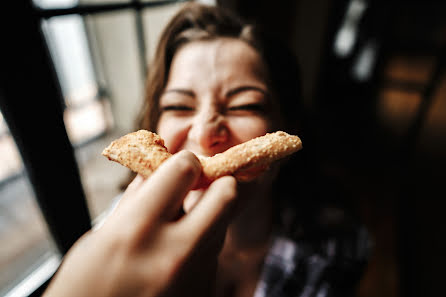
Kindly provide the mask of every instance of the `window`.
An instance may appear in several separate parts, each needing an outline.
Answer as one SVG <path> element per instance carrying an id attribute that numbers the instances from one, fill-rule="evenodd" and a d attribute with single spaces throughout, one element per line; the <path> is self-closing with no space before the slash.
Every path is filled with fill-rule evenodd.
<path id="1" fill-rule="evenodd" d="M 88 1 L 66 0 L 34 0 L 34 9 L 40 17 L 40 30 L 49 50 L 61 96 L 51 104 L 59 104 L 63 112 L 64 130 L 73 149 L 78 172 L 86 198 L 90 217 L 96 223 L 120 194 L 120 185 L 128 175 L 128 169 L 108 161 L 100 152 L 115 138 L 134 129 L 134 120 L 142 99 L 145 63 L 149 60 L 161 29 L 173 13 L 181 7 L 183 1 L 130 1 L 108 0 Z M 44 217 L 39 209 L 36 197 L 40 200 L 41 190 L 33 189 L 25 170 L 34 166 L 24 166 L 13 137 L 21 129 L 8 129 L 5 119 L 15 120 L 13 109 L 4 112 L 5 120 L 0 113 L 0 220 L 0 239 L 4 244 L 0 248 L 0 296 L 13 292 L 24 296 L 36 289 L 36 283 L 41 284 L 52 275 L 59 263 L 61 255 L 57 249 L 68 239 L 52 238 L 44 218 L 52 217 L 55 221 L 60 207 L 65 207 L 61 212 L 76 219 L 76 211 L 70 211 L 68 205 L 78 198 L 82 200 L 81 195 L 60 202 L 59 192 L 50 193 L 54 196 L 40 204 L 47 213 Z M 50 106 L 49 99 L 44 95 L 27 91 L 35 105 L 44 104 Z M 54 227 L 50 223 L 51 235 L 64 233 L 62 228 L 68 226 L 66 222 Z M 41 119 L 52 115 L 48 111 L 39 107 L 31 113 L 41 113 Z M 39 115 L 35 115 L 35 134 L 49 131 L 40 131 Z M 71 165 L 67 162 L 57 167 L 55 171 L 63 169 L 63 175 Z M 16 99 L 8 99 L 13 92 L 5 93 L 6 105 Z M 48 169 L 44 173 L 49 180 L 54 173 Z M 80 221 L 88 219 L 88 213 Z M 34 286 L 28 284 L 33 278 Z M 60 130 L 53 137 L 59 137 Z M 41 81 L 52 79 L 48 76 Z M 53 129 L 49 121 L 47 127 Z M 26 96 L 18 99 L 28 100 Z M 10 43 L 12 48 L 17 45 Z M 23 106 L 24 109 L 33 107 Z"/>
<path id="2" fill-rule="evenodd" d="M 60 258 L 55 245 L 49 233 L 44 219 L 41 214 L 29 181 L 27 177 L 23 172 L 23 164 L 14 141 L 0 113 L 0 161 L 1 165 L 0 170 L 0 239 L 1 243 L 0 248 L 0 296 L 4 296 L 8 291 L 38 267 L 50 260 L 52 264 Z M 54 272 L 55 266 L 47 267 L 50 273 Z"/>
<path id="3" fill-rule="evenodd" d="M 19 154 L 15 145 L 14 141 L 11 136 L 1 113 L 0 114 L 0 164 L 3 164 L 0 168 L 0 183 L 5 183 L 8 179 L 12 179 L 20 174 L 22 170 L 22 165 Z"/>

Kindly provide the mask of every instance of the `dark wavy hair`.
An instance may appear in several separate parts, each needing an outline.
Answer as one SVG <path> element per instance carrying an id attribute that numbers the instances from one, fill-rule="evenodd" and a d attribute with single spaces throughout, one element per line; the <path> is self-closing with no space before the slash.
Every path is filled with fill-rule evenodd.
<path id="1" fill-rule="evenodd" d="M 269 85 L 275 98 L 277 113 L 282 115 L 276 119 L 279 123 L 276 128 L 285 129 L 291 133 L 297 132 L 297 116 L 295 112 L 299 110 L 296 105 L 300 97 L 300 89 L 297 69 L 293 60 L 284 57 L 285 47 L 256 31 L 255 26 L 249 24 L 222 8 L 192 2 L 185 5 L 171 20 L 167 25 L 161 35 L 153 60 L 150 64 L 148 71 L 148 78 L 146 84 L 144 104 L 138 119 L 138 128 L 155 131 L 159 116 L 159 100 L 167 82 L 172 60 L 176 52 L 184 45 L 194 41 L 211 40 L 219 38 L 234 38 L 245 42 L 254 48 L 262 57 L 265 62 L 269 76 Z M 277 52 L 277 48 L 281 48 L 281 52 Z M 276 46 L 272 46 L 275 42 Z"/>
<path id="2" fill-rule="evenodd" d="M 300 79 L 297 58 L 290 49 L 272 36 L 257 30 L 255 25 L 246 22 L 225 9 L 191 2 L 185 5 L 169 22 L 162 33 L 153 60 L 149 66 L 143 107 L 138 119 L 137 128 L 155 131 L 160 113 L 158 104 L 168 78 L 172 60 L 176 52 L 184 45 L 194 41 L 211 40 L 219 38 L 234 38 L 245 42 L 254 48 L 262 57 L 267 69 L 268 79 L 268 86 L 272 93 L 273 119 L 275 123 L 274 128 L 298 135 L 302 138 L 305 147 L 306 139 L 305 122 L 305 115 L 302 101 Z M 283 227 L 279 230 L 289 230 L 295 233 L 297 220 L 302 224 L 302 218 L 309 217 L 308 209 L 314 208 L 315 198 L 308 199 L 308 177 L 311 173 L 303 169 L 310 167 L 305 165 L 306 159 L 302 150 L 286 161 L 282 166 L 278 177 L 275 182 L 273 192 L 278 195 L 274 199 L 274 203 L 276 218 L 275 222 Z"/>

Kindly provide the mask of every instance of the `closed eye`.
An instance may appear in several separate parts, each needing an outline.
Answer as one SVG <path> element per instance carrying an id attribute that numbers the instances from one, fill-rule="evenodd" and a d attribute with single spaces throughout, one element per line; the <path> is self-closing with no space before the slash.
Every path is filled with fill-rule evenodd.
<path id="1" fill-rule="evenodd" d="M 195 108 L 185 105 L 167 105 L 169 106 L 165 106 L 161 107 L 161 112 L 168 111 L 193 111 L 194 109 Z"/>
<path id="2" fill-rule="evenodd" d="M 252 104 L 246 104 L 242 105 L 232 106 L 227 109 L 230 111 L 250 111 L 258 112 L 262 112 L 266 111 L 263 104 L 255 103 Z"/>

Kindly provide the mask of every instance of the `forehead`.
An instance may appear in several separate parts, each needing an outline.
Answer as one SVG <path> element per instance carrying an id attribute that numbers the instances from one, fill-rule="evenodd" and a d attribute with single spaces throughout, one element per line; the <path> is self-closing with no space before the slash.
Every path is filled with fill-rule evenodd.
<path id="1" fill-rule="evenodd" d="M 266 69 L 263 61 L 258 51 L 245 42 L 234 38 L 219 38 L 214 40 L 194 41 L 189 43 L 180 48 L 174 56 L 170 70 L 169 81 L 177 79 L 183 80 L 201 76 L 206 78 L 233 79 L 252 78 L 266 81 Z"/>

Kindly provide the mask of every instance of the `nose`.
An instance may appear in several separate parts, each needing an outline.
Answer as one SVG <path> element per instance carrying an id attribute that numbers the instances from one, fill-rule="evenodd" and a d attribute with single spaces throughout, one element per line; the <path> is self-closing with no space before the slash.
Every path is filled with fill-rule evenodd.
<path id="1" fill-rule="evenodd" d="M 200 153 L 209 156 L 211 156 L 226 149 L 229 137 L 229 133 L 224 116 L 216 110 L 210 110 L 208 109 L 196 115 L 191 128 L 189 131 L 189 138 L 199 147 Z"/>

